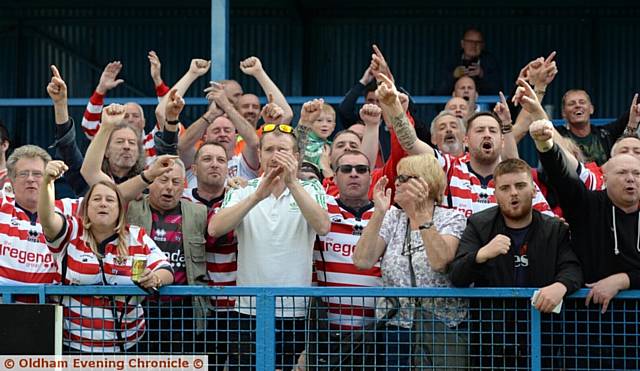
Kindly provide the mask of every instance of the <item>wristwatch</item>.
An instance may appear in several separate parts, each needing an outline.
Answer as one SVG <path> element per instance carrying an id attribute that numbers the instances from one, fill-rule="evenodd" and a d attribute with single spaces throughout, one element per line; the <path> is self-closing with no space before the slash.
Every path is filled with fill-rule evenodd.
<path id="1" fill-rule="evenodd" d="M 430 228 L 434 225 L 433 221 L 429 221 L 419 226 L 419 230 L 426 230 Z"/>

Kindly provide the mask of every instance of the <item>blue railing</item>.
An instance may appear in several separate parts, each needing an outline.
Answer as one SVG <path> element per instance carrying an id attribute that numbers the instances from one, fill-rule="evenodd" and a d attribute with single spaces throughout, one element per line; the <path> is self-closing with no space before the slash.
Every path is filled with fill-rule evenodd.
<path id="1" fill-rule="evenodd" d="M 160 295 L 177 296 L 255 296 L 256 324 L 256 365 L 259 370 L 274 370 L 275 358 L 275 313 L 277 297 L 402 297 L 441 298 L 445 297 L 458 298 L 494 299 L 498 300 L 511 299 L 531 299 L 535 288 L 468 288 L 464 289 L 442 288 L 383 288 L 321 287 L 299 288 L 267 287 L 213 287 L 191 286 L 167 286 L 160 289 Z M 45 303 L 48 296 L 71 295 L 83 296 L 88 295 L 106 296 L 125 295 L 143 296 L 147 294 L 135 286 L 71 286 L 49 285 L 35 285 L 31 286 L 0 286 L 0 292 L 4 303 L 10 303 L 15 295 L 37 295 L 40 303 Z M 529 353 L 531 369 L 536 370 L 541 369 L 542 326 L 541 315 L 534 307 L 529 306 L 529 338 L 530 344 Z M 633 300 L 636 304 L 636 316 L 639 315 L 637 303 L 640 298 L 640 291 L 621 291 L 614 301 Z M 583 288 L 567 299 L 584 299 L 589 291 Z M 627 304 L 623 303 L 624 311 L 628 311 Z"/>
<path id="2" fill-rule="evenodd" d="M 41 107 L 52 106 L 51 100 L 47 98 L 0 98 L 0 108 L 5 107 Z M 143 106 L 153 106 L 158 104 L 158 99 L 155 97 L 116 97 L 112 98 L 106 97 L 105 104 L 117 103 L 122 104 L 134 101 Z M 412 96 L 413 101 L 419 105 L 445 104 L 452 96 Z M 294 105 L 301 105 L 310 100 L 319 97 L 313 96 L 290 96 L 286 98 L 288 103 Z M 203 106 L 209 104 L 205 98 L 186 97 L 185 101 L 187 105 L 198 106 Z M 69 98 L 68 103 L 69 106 L 82 107 L 86 106 L 89 98 Z M 499 101 L 499 96 L 480 96 L 476 102 L 480 104 L 492 104 Z M 338 105 L 342 100 L 343 96 L 325 96 L 323 98 L 327 104 Z M 590 121 L 595 125 L 604 125 L 614 120 L 607 118 L 594 118 Z M 557 126 L 566 125 L 563 119 L 553 119 L 553 123 Z M 266 104 L 266 97 L 260 97 L 261 104 Z M 364 100 L 361 96 L 356 103 L 363 104 Z"/>

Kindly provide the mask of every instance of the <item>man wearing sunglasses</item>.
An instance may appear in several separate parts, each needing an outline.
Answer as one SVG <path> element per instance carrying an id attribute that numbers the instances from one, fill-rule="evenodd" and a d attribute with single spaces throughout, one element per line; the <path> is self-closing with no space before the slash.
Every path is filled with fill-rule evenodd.
<path id="1" fill-rule="evenodd" d="M 317 180 L 299 181 L 297 177 L 299 152 L 293 128 L 287 125 L 272 124 L 263 126 L 263 133 L 259 143 L 259 155 L 263 176 L 249 181 L 245 188 L 231 190 L 226 195 L 221 209 L 213 218 L 209 226 L 209 234 L 217 238 L 235 229 L 238 241 L 237 286 L 311 286 L 313 247 L 316 235 L 324 235 L 329 232 L 330 224 L 326 209 L 325 193 Z M 284 297 L 276 303 L 276 327 L 283 331 L 278 332 L 276 340 L 277 356 L 276 361 L 278 369 L 291 369 L 297 362 L 298 354 L 304 350 L 306 303 L 305 298 Z M 229 363 L 234 370 L 239 364 L 248 365 L 255 364 L 250 348 L 255 341 L 255 299 L 241 296 L 235 307 L 242 320 L 232 324 L 231 337 L 232 348 Z"/>
<path id="2" fill-rule="evenodd" d="M 380 261 L 368 269 L 356 272 L 352 257 L 355 252 L 355 247 L 374 210 L 374 205 L 367 196 L 371 180 L 371 171 L 368 158 L 364 153 L 357 151 L 345 151 L 336 161 L 336 173 L 334 179 L 340 193 L 340 197 L 327 196 L 327 203 L 331 224 L 331 230 L 327 235 L 319 237 L 316 241 L 314 256 L 318 286 L 348 286 L 375 287 L 382 286 Z M 318 318 L 322 321 L 328 321 L 332 329 L 342 331 L 339 336 L 334 336 L 332 331 L 328 342 L 339 344 L 344 336 L 352 330 L 358 331 L 375 320 L 376 298 L 361 298 L 329 297 L 321 301 L 320 306 L 326 309 L 326 319 L 319 315 L 325 311 L 318 311 Z M 341 347 L 311 341 L 307 348 L 308 364 L 315 365 L 326 361 L 326 366 L 347 366 L 355 364 L 363 365 L 362 355 L 353 355 L 346 363 L 337 350 Z M 372 357 L 363 361 L 373 366 L 376 358 Z M 315 353 L 320 354 L 330 353 L 328 357 L 315 357 Z"/>

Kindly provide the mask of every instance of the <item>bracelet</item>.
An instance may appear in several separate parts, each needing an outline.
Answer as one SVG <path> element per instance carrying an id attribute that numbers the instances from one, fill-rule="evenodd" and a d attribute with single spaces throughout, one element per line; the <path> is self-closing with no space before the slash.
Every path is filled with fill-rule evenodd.
<path id="1" fill-rule="evenodd" d="M 510 123 L 502 123 L 501 126 L 501 133 L 503 134 L 507 134 L 512 132 L 513 125 Z"/>
<path id="2" fill-rule="evenodd" d="M 179 120 L 167 120 L 166 123 L 168 125 L 173 125 L 171 126 L 179 124 Z"/>
<path id="3" fill-rule="evenodd" d="M 625 128 L 624 135 L 627 136 L 634 136 L 636 132 L 637 128 L 633 128 L 633 127 L 628 126 Z"/>
<path id="4" fill-rule="evenodd" d="M 538 95 L 544 95 L 546 92 L 546 90 L 534 90 L 535 94 Z"/>
<path id="5" fill-rule="evenodd" d="M 142 172 L 141 171 L 140 176 L 143 181 L 144 182 L 148 185 L 149 185 L 154 182 L 152 181 L 150 181 L 144 174 L 144 172 Z"/>

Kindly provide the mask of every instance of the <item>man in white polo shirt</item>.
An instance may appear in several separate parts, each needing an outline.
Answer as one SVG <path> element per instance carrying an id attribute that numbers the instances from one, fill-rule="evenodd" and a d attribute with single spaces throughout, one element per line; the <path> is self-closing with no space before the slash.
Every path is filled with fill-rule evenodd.
<path id="1" fill-rule="evenodd" d="M 209 233 L 217 237 L 235 229 L 238 239 L 237 286 L 311 286 L 313 247 L 316 235 L 325 235 L 330 230 L 330 223 L 326 209 L 325 193 L 317 180 L 301 181 L 297 179 L 298 159 L 298 149 L 292 127 L 287 125 L 265 124 L 260 142 L 259 152 L 261 167 L 265 175 L 249 181 L 247 187 L 233 190 L 227 193 L 221 209 L 209 223 Z M 290 369 L 296 364 L 297 356 L 304 348 L 304 333 L 306 309 L 306 298 L 276 298 L 276 368 L 281 369 Z M 240 314 L 240 321 L 231 324 L 230 366 L 252 369 L 255 362 L 255 299 L 241 296 L 236 305 L 236 309 Z"/>

